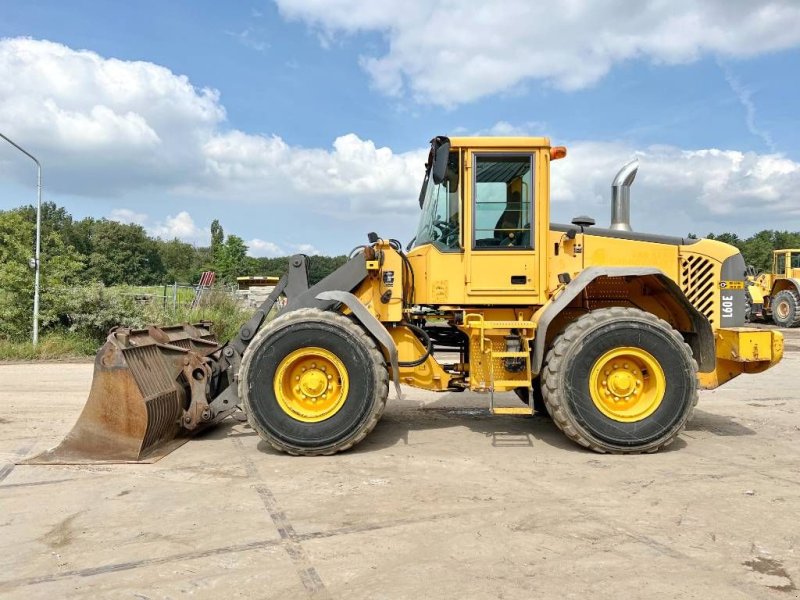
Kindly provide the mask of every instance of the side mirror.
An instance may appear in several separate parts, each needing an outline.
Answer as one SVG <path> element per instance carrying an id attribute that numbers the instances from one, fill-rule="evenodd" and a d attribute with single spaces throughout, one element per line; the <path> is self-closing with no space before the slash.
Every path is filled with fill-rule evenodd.
<path id="1" fill-rule="evenodd" d="M 419 205 L 422 209 L 430 180 L 431 178 L 436 186 L 440 184 L 445 180 L 449 160 L 450 140 L 444 136 L 437 136 L 431 140 L 431 147 L 426 165 L 425 177 L 420 191 L 419 200 Z"/>
<path id="2" fill-rule="evenodd" d="M 438 136 L 432 140 L 431 154 L 432 152 L 433 164 L 431 174 L 434 184 L 438 185 L 442 183 L 445 179 L 448 164 L 450 147 L 450 142 L 449 138 L 442 136 Z"/>

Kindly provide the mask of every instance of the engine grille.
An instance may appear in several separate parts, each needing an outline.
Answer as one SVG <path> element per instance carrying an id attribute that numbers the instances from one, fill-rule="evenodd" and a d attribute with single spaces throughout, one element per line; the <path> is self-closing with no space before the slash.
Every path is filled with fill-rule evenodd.
<path id="1" fill-rule="evenodd" d="M 713 326 L 715 322 L 716 302 L 716 275 L 715 263 L 702 255 L 683 255 L 681 263 L 681 287 L 686 296 L 695 308 L 709 319 Z"/>

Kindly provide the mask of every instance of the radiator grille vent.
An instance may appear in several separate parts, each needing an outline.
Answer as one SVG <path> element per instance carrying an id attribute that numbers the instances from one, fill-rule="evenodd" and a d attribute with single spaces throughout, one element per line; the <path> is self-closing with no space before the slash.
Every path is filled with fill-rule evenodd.
<path id="1" fill-rule="evenodd" d="M 681 261 L 681 288 L 691 303 L 700 312 L 707 317 L 713 325 L 715 321 L 715 274 L 714 263 L 705 257 L 697 255 L 687 255 Z"/>

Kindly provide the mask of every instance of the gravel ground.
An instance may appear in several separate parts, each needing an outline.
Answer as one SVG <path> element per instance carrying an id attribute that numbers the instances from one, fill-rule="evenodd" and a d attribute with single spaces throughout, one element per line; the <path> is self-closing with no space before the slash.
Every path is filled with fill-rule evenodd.
<path id="1" fill-rule="evenodd" d="M 800 384 L 800 330 L 787 331 L 785 361 L 765 374 L 741 377 L 718 390 L 702 393 L 696 416 L 675 444 L 654 456 L 608 456 L 592 454 L 568 442 L 546 417 L 489 416 L 486 396 L 475 394 L 436 394 L 407 389 L 404 401 L 390 400 L 386 415 L 366 441 L 352 451 L 332 457 L 294 458 L 272 452 L 246 425 L 228 421 L 154 464 L 68 467 L 14 466 L 14 461 L 56 444 L 73 424 L 89 391 L 91 364 L 17 364 L 0 366 L 0 461 L 0 596 L 7 598 L 173 598 L 189 594 L 199 598 L 560 598 L 800 598 Z M 500 399 L 515 404 L 510 393 Z"/>

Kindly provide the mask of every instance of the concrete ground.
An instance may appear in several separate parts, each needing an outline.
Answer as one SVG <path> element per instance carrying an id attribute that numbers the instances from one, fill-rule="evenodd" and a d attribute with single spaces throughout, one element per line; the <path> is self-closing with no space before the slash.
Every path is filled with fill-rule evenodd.
<path id="1" fill-rule="evenodd" d="M 787 331 L 786 359 L 764 375 L 740 377 L 717 391 L 703 392 L 695 418 L 677 442 L 659 455 L 607 456 L 589 453 L 567 441 L 548 419 L 537 417 L 490 417 L 486 411 L 487 397 L 475 394 L 432 394 L 409 390 L 406 401 L 391 400 L 383 421 L 358 449 L 334 457 L 295 458 L 271 452 L 246 425 L 230 422 L 188 443 L 156 464 L 66 467 L 13 466 L 13 461 L 54 445 L 73 424 L 88 392 L 92 368 L 90 364 L 25 364 L 0 366 L 0 536 L 0 597 L 9 598 L 173 598 L 189 594 L 199 598 L 593 598 L 794 598 L 800 596 L 800 384 L 800 330 Z"/>

